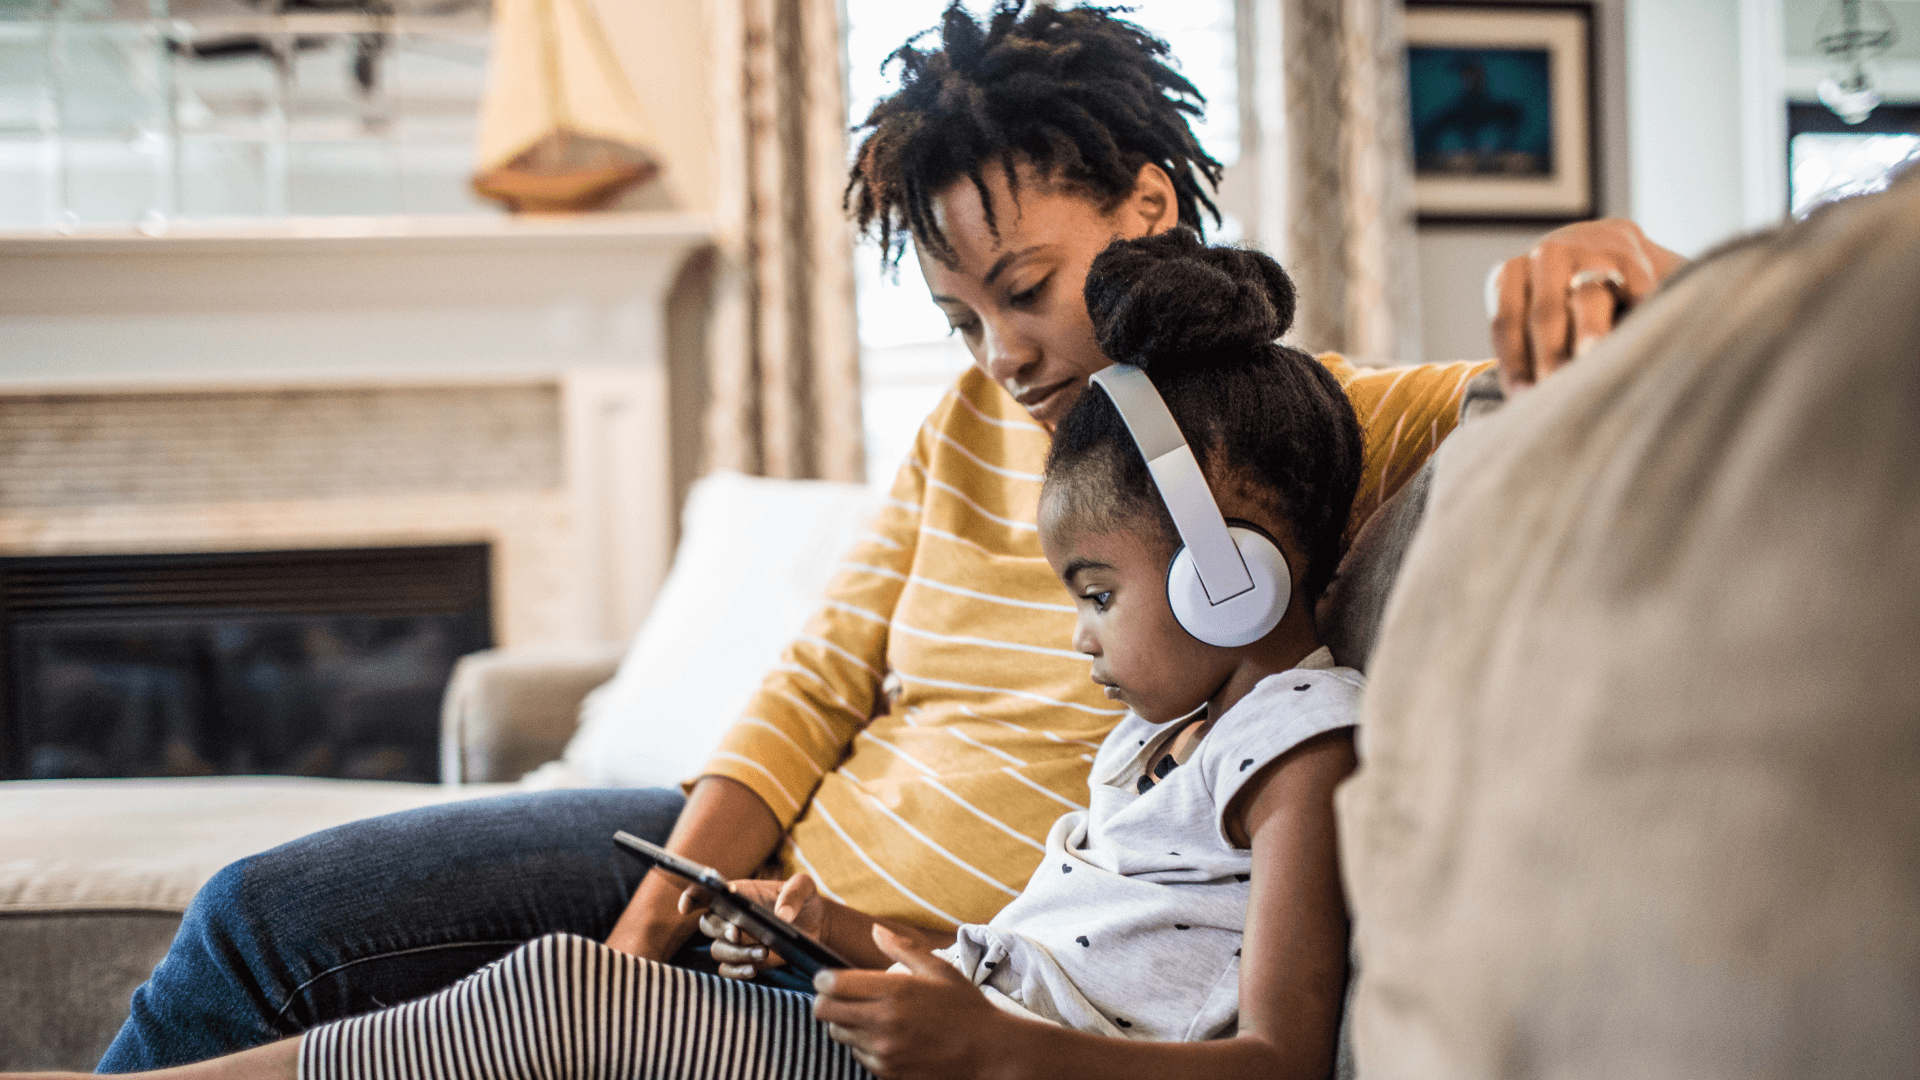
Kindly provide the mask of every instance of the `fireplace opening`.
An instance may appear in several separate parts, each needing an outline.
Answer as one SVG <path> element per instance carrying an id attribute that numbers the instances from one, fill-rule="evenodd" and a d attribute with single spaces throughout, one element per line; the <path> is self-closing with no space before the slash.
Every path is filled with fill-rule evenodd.
<path id="1" fill-rule="evenodd" d="M 437 779 L 440 701 L 457 657 L 492 645 L 487 544 L 301 551 L 0 558 L 0 776 L 9 779 L 266 774 L 430 782 Z"/>

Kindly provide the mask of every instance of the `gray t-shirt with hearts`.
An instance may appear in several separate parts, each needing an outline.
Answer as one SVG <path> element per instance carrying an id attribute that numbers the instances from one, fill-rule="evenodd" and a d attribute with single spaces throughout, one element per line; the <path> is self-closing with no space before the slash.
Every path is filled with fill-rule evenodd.
<path id="1" fill-rule="evenodd" d="M 1264 679 L 1212 725 L 1186 762 L 1170 769 L 1163 760 L 1178 723 L 1155 725 L 1129 714 L 1104 741 L 1091 771 L 1089 810 L 1068 812 L 1049 831 L 1046 856 L 1022 894 L 985 925 L 963 925 L 945 957 L 989 995 L 1073 1028 L 1116 1036 L 1160 1040 L 1199 1040 L 1230 1034 L 1237 1028 L 1240 953 L 1252 872 L 1250 851 L 1235 847 L 1226 835 L 1224 813 L 1241 787 L 1269 762 L 1316 734 L 1356 725 L 1364 676 L 1352 669 L 1336 667 L 1323 648 L 1293 669 Z"/>

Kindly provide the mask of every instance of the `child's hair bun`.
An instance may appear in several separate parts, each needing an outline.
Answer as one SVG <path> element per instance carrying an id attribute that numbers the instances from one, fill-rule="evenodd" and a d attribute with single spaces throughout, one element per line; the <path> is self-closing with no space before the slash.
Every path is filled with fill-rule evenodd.
<path id="1" fill-rule="evenodd" d="M 1289 329 L 1295 310 L 1295 288 L 1280 264 L 1262 253 L 1245 249 L 1205 245 L 1196 233 L 1184 227 L 1153 236 L 1113 242 L 1094 260 L 1086 280 L 1085 297 L 1100 348 L 1109 359 L 1149 369 L 1156 365 L 1225 350 L 1242 351 L 1273 342 Z"/>

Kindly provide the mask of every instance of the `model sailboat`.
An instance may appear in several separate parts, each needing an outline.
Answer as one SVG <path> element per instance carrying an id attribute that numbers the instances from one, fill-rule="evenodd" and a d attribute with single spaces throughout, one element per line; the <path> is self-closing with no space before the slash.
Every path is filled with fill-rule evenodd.
<path id="1" fill-rule="evenodd" d="M 602 207 L 628 189 L 654 177 L 661 170 L 652 124 L 613 50 L 591 0 L 496 0 L 493 51 L 481 119 L 474 190 L 517 211 L 574 211 Z"/>

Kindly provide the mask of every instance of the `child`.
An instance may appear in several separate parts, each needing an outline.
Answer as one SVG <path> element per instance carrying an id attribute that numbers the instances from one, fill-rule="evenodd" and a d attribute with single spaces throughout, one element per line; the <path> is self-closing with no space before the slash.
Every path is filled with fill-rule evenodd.
<path id="1" fill-rule="evenodd" d="M 1203 246 L 1189 230 L 1112 244 L 1089 270 L 1085 295 L 1103 351 L 1146 372 L 1192 448 L 1223 517 L 1270 537 L 1286 556 L 1292 596 L 1278 624 L 1247 646 L 1208 646 L 1184 631 L 1168 603 L 1167 578 L 1179 539 L 1136 444 L 1106 393 L 1085 392 L 1056 429 L 1039 514 L 1044 551 L 1079 610 L 1073 647 L 1090 657 L 1092 678 L 1131 710 L 1093 759 L 1090 805 L 1055 822 L 1043 862 L 1022 894 L 986 925 L 964 925 L 951 937 L 871 918 L 817 894 L 809 878 L 736 884 L 867 969 L 821 973 L 817 997 L 728 981 L 638 959 L 575 936 L 542 937 L 440 994 L 320 1028 L 287 1042 L 177 1071 L 250 1077 L 332 1078 L 838 1076 L 1070 1076 L 1325 1076 L 1330 1072 L 1345 972 L 1347 926 L 1335 859 L 1331 791 L 1350 770 L 1361 676 L 1335 665 L 1315 635 L 1311 605 L 1331 576 L 1362 463 L 1360 433 L 1347 398 L 1322 365 L 1275 343 L 1293 313 L 1293 287 L 1276 263 L 1259 253 Z M 763 948 L 709 915 L 701 920 L 725 975 L 745 977 L 770 964 Z"/>
<path id="2" fill-rule="evenodd" d="M 1085 293 L 1106 356 L 1144 368 L 1196 454 L 1222 515 L 1276 539 L 1292 569 L 1292 599 L 1280 624 L 1254 643 L 1234 649 L 1203 644 L 1180 627 L 1166 597 L 1169 566 L 1180 540 L 1133 437 L 1106 394 L 1087 391 L 1056 429 L 1038 515 L 1044 551 L 1079 608 L 1074 647 L 1092 658 L 1092 679 L 1132 711 L 1102 744 L 1091 771 L 1089 809 L 1064 815 L 1049 833 L 1045 858 L 1022 894 L 986 925 L 966 925 L 934 961 L 924 932 L 885 926 L 816 897 L 806 878 L 742 886 L 875 965 L 894 959 L 926 985 L 909 995 L 899 970 L 828 975 L 815 1011 L 866 1066 L 886 1077 L 958 1063 L 957 1075 L 987 1075 L 998 1061 L 1034 1076 L 1151 1075 L 1157 1070 L 1206 1068 L 1225 1075 L 1325 1075 L 1330 1071 L 1345 964 L 1346 926 L 1334 855 L 1330 791 L 1350 769 L 1361 676 L 1334 663 L 1317 639 L 1311 613 L 1335 566 L 1362 459 L 1359 429 L 1345 395 L 1320 363 L 1274 343 L 1293 311 L 1293 287 L 1278 265 L 1260 253 L 1205 246 L 1188 230 L 1112 245 L 1092 264 Z M 747 975 L 762 958 L 710 915 L 702 922 L 727 975 Z M 973 987 L 1004 1011 L 1076 1029 L 1040 1028 L 981 1017 Z"/>

